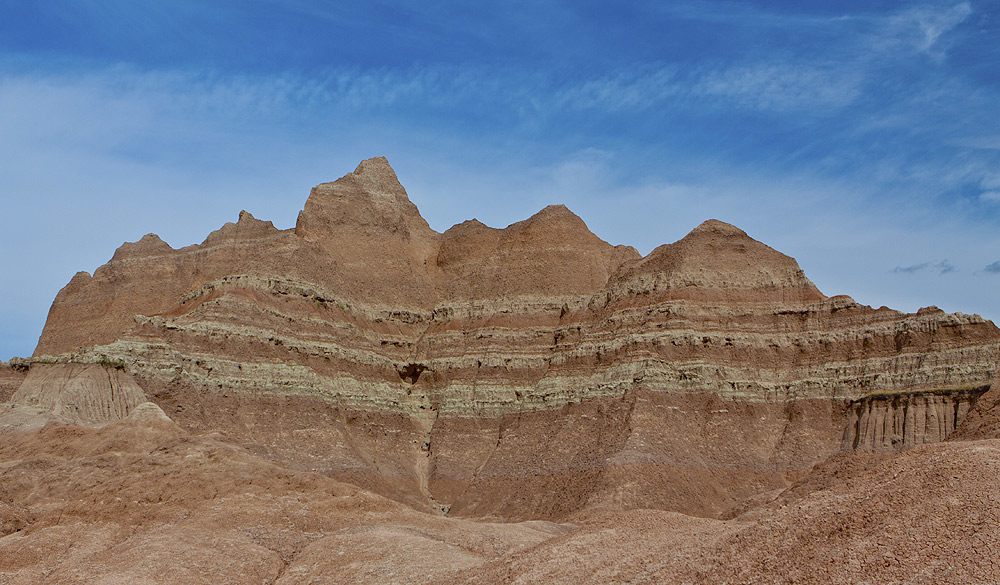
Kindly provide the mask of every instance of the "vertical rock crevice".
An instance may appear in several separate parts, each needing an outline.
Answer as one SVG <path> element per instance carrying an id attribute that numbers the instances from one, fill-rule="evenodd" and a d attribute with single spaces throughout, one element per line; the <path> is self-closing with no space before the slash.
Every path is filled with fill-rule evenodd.
<path id="1" fill-rule="evenodd" d="M 985 386 L 977 388 L 869 396 L 852 402 L 848 407 L 848 420 L 842 440 L 842 450 L 880 450 L 909 448 L 924 444 L 944 441 L 959 427 L 977 400 L 989 388 Z"/>

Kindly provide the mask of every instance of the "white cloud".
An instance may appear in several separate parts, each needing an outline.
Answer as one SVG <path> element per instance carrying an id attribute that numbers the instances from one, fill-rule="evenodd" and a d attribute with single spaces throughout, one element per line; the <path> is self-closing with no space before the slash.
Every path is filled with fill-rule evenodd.
<path id="1" fill-rule="evenodd" d="M 838 108 L 848 105 L 860 95 L 863 73 L 853 69 L 802 63 L 785 62 L 762 64 L 746 64 L 715 69 L 705 68 L 681 75 L 676 67 L 669 66 L 655 69 L 643 69 L 592 79 L 562 90 L 556 94 L 555 105 L 584 109 L 598 109 L 614 111 L 642 109 L 667 104 L 685 104 L 696 109 L 724 107 L 769 111 L 809 110 L 819 108 Z"/>
<path id="2" fill-rule="evenodd" d="M 984 172 L 980 180 L 980 185 L 983 191 L 993 191 L 1000 190 L 1000 173 L 992 172 Z"/>
<path id="3" fill-rule="evenodd" d="M 889 18 L 885 32 L 885 42 L 898 42 L 936 58 L 942 58 L 947 47 L 941 43 L 943 37 L 967 19 L 973 13 L 971 5 L 966 1 L 946 8 L 930 7 L 926 6 L 911 8 Z"/>
<path id="4" fill-rule="evenodd" d="M 912 273 L 928 271 L 940 274 L 948 274 L 956 271 L 956 268 L 949 260 L 945 259 L 938 262 L 934 262 L 926 261 L 918 264 L 906 266 L 897 266 L 890 271 L 894 273 Z"/>
<path id="5" fill-rule="evenodd" d="M 1000 203 L 1000 191 L 983 191 L 979 196 L 980 200 L 985 202 L 992 203 Z"/>
<path id="6" fill-rule="evenodd" d="M 862 77 L 861 73 L 855 70 L 813 66 L 809 64 L 769 64 L 737 67 L 706 74 L 694 87 L 693 93 L 697 95 L 727 97 L 742 105 L 755 109 L 780 111 L 803 109 L 842 107 L 854 101 L 859 96 Z"/>
<path id="7" fill-rule="evenodd" d="M 674 68 L 660 68 L 630 71 L 583 81 L 576 85 L 565 88 L 555 94 L 555 107 L 567 106 L 582 109 L 596 108 L 617 111 L 628 109 L 639 109 L 649 107 L 682 91 L 682 84 L 676 80 Z"/>
<path id="8" fill-rule="evenodd" d="M 1000 135 L 988 136 L 968 137 L 952 140 L 950 144 L 966 148 L 990 150 L 1000 150 Z"/>

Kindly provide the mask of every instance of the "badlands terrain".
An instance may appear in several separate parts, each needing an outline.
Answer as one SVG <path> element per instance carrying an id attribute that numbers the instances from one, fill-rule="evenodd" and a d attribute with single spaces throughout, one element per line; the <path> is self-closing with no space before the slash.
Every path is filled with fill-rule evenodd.
<path id="1" fill-rule="evenodd" d="M 678 241 L 641 256 L 633 247 L 608 245 L 564 206 L 552 206 L 501 230 L 470 220 L 437 234 L 422 218 L 384 158 L 373 158 L 339 180 L 314 187 L 293 229 L 281 230 L 244 212 L 198 244 L 175 250 L 153 234 L 122 246 L 92 275 L 81 271 L 57 294 L 33 356 L 0 365 L 0 584 L 617 583 L 993 583 L 1000 580 L 1000 332 L 989 320 L 927 307 L 914 314 L 860 305 L 847 296 L 825 296 L 793 260 L 726 223 L 709 219 Z"/>

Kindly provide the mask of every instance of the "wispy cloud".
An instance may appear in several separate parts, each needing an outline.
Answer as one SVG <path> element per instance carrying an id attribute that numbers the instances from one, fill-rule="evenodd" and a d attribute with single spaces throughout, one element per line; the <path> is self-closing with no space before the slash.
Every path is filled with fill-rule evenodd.
<path id="1" fill-rule="evenodd" d="M 579 109 L 601 108 L 615 111 L 646 108 L 683 92 L 683 83 L 677 79 L 675 68 L 663 67 L 648 69 L 639 69 L 586 80 L 558 90 L 554 93 L 556 107 L 568 106 Z"/>
<path id="2" fill-rule="evenodd" d="M 886 30 L 886 38 L 908 45 L 919 51 L 937 58 L 942 57 L 947 47 L 942 45 L 942 38 L 969 17 L 973 11 L 971 6 L 967 1 L 952 6 L 941 7 L 922 6 L 908 9 L 889 18 Z"/>
<path id="3" fill-rule="evenodd" d="M 751 110 L 784 112 L 794 110 L 814 110 L 820 108 L 839 108 L 849 104 L 858 97 L 861 91 L 862 74 L 854 69 L 816 66 L 806 63 L 751 63 L 719 68 L 702 67 L 682 74 L 676 66 L 635 70 L 587 80 L 556 92 L 555 105 L 581 109 L 632 110 L 666 105 L 702 109 L 709 107 L 740 108 Z"/>
<path id="4" fill-rule="evenodd" d="M 986 266 L 984 269 L 985 272 L 996 274 L 1000 274 L 1000 261 L 996 261 Z"/>
<path id="5" fill-rule="evenodd" d="M 930 261 L 908 266 L 897 266 L 890 271 L 894 273 L 914 273 L 927 271 L 928 272 L 936 272 L 943 275 L 954 272 L 958 269 L 946 259 L 938 262 L 930 262 Z"/>
<path id="6" fill-rule="evenodd" d="M 812 35 L 835 35 L 848 45 L 867 53 L 873 48 L 883 51 L 900 50 L 923 53 L 936 58 L 942 56 L 948 47 L 947 36 L 974 14 L 973 6 L 968 2 L 937 4 L 927 3 L 905 6 L 898 10 L 886 13 L 866 12 L 845 13 L 834 10 L 810 10 L 810 5 L 800 4 L 797 10 L 776 10 L 742 2 L 670 2 L 656 7 L 655 11 L 672 17 L 731 26 L 736 31 L 754 30 L 765 34 L 772 30 L 785 31 L 791 29 L 808 32 Z"/>
<path id="7" fill-rule="evenodd" d="M 693 93 L 697 96 L 718 96 L 732 99 L 738 104 L 755 109 L 783 111 L 796 109 L 837 108 L 845 106 L 855 100 L 860 93 L 862 74 L 856 70 L 798 64 L 766 64 L 731 68 L 726 70 L 708 73 L 694 86 Z"/>
<path id="8" fill-rule="evenodd" d="M 970 136 L 956 139 L 949 141 L 953 145 L 966 148 L 996 150 L 1000 150 L 1000 135 L 994 135 L 992 136 Z"/>
<path id="9" fill-rule="evenodd" d="M 566 203 L 607 239 L 648 249 L 681 236 L 708 216 L 728 220 L 796 258 L 824 291 L 853 293 L 861 301 L 913 309 L 923 303 L 998 314 L 997 295 L 974 282 L 984 273 L 957 267 L 994 266 L 1000 243 L 1000 139 L 997 134 L 997 9 L 988 3 L 939 0 L 878 5 L 683 0 L 610 10 L 591 3 L 537 3 L 498 8 L 451 2 L 432 7 L 266 0 L 237 5 L 186 0 L 154 9 L 143 2 L 34 3 L 36 35 L 5 35 L 23 23 L 0 19 L 0 181 L 5 213 L 20 220 L 0 233 L 0 269 L 20 276 L 0 291 L 0 331 L 29 308 L 41 320 L 54 293 L 77 270 L 99 266 L 119 243 L 155 230 L 174 246 L 197 242 L 243 207 L 283 227 L 291 226 L 310 185 L 347 173 L 363 157 L 386 153 L 432 225 L 440 229 L 473 216 L 498 227 L 523 218 L 546 203 Z M 901 259 L 957 258 L 895 267 Z"/>

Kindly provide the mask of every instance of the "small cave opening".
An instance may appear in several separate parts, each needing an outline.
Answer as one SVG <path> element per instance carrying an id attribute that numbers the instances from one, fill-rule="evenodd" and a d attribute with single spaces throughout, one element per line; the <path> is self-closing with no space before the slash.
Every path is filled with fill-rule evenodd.
<path id="1" fill-rule="evenodd" d="M 401 369 L 399 373 L 401 379 L 411 384 L 416 384 L 421 374 L 427 369 L 427 365 L 416 363 L 410 363 Z"/>

